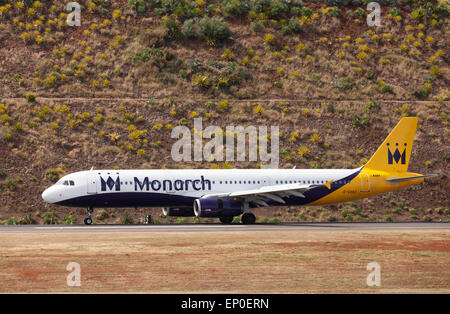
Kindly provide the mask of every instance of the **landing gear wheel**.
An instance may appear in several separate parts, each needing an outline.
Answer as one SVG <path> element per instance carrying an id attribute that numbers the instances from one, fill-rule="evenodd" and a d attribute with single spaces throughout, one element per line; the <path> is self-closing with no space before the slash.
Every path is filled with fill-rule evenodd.
<path id="1" fill-rule="evenodd" d="M 222 216 L 224 217 L 219 217 L 220 222 L 223 224 L 231 224 L 233 220 L 233 217 L 231 216 Z"/>
<path id="2" fill-rule="evenodd" d="M 93 221 L 91 217 L 91 216 L 93 212 L 93 207 L 89 207 L 87 210 L 87 216 L 89 217 L 85 218 L 84 223 L 87 225 L 91 225 Z"/>
<path id="3" fill-rule="evenodd" d="M 241 218 L 242 224 L 246 224 L 246 225 L 250 224 L 254 224 L 256 220 L 256 218 L 254 214 L 252 213 L 244 213 Z"/>

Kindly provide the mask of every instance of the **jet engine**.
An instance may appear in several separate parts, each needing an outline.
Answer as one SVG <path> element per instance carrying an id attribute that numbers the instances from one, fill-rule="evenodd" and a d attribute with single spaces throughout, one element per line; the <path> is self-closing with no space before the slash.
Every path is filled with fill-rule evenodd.
<path id="1" fill-rule="evenodd" d="M 197 217 L 207 217 L 211 218 L 230 217 L 239 216 L 242 212 L 242 204 L 238 201 L 222 199 L 216 199 L 212 198 L 210 199 L 204 198 L 206 199 L 195 199 L 193 208 L 194 212 Z"/>
<path id="2" fill-rule="evenodd" d="M 163 208 L 162 211 L 164 216 L 181 217 L 191 217 L 195 216 L 193 208 Z"/>

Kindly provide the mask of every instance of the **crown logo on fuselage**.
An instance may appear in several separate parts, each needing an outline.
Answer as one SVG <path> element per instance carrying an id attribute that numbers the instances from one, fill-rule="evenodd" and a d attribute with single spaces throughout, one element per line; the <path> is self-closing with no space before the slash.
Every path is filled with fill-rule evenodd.
<path id="1" fill-rule="evenodd" d="M 100 176 L 101 184 L 101 191 L 107 191 L 107 189 L 108 187 L 110 191 L 111 190 L 115 189 L 115 191 L 120 191 L 120 180 L 118 176 L 116 180 L 113 180 L 109 175 L 108 178 L 106 181 Z"/>

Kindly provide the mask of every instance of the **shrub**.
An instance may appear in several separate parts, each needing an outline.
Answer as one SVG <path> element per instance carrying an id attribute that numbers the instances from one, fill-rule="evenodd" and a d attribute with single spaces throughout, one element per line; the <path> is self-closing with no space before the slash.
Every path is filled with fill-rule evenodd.
<path id="1" fill-rule="evenodd" d="M 229 106 L 229 101 L 227 100 L 223 100 L 225 101 L 222 101 L 217 104 L 217 108 L 221 111 L 223 111 L 227 110 Z"/>
<path id="2" fill-rule="evenodd" d="M 331 7 L 328 11 L 327 13 L 329 16 L 338 17 L 340 13 L 340 9 L 339 8 L 335 6 L 336 7 Z"/>
<path id="3" fill-rule="evenodd" d="M 299 33 L 301 32 L 301 28 L 300 23 L 297 18 L 293 17 L 289 20 L 289 22 L 288 27 L 292 33 Z"/>
<path id="4" fill-rule="evenodd" d="M 418 89 L 415 93 L 414 91 L 414 96 L 419 99 L 422 100 L 424 100 L 428 98 L 429 94 L 429 90 L 428 90 L 424 88 L 422 88 Z"/>
<path id="5" fill-rule="evenodd" d="M 302 15 L 309 18 L 310 17 L 312 16 L 313 12 L 311 9 L 305 6 L 306 7 L 302 7 L 301 12 Z"/>
<path id="6" fill-rule="evenodd" d="M 435 76 L 440 76 L 441 74 L 440 68 L 436 65 L 435 65 L 431 67 L 430 70 L 430 74 L 434 75 Z"/>
<path id="7" fill-rule="evenodd" d="M 287 13 L 289 12 L 289 8 L 286 4 L 286 2 L 279 0 L 272 0 L 270 5 L 269 12 L 269 17 L 273 19 L 280 19 L 282 15 Z"/>
<path id="8" fill-rule="evenodd" d="M 31 213 L 28 214 L 19 221 L 20 224 L 28 224 L 26 225 L 32 224 L 36 224 L 36 222 Z"/>
<path id="9" fill-rule="evenodd" d="M 249 10 L 249 6 L 247 2 L 248 1 L 234 0 L 223 0 L 222 3 L 224 10 L 224 15 L 227 17 L 238 17 L 242 15 L 248 11 Z"/>
<path id="10" fill-rule="evenodd" d="M 193 19 L 187 19 L 183 24 L 182 29 L 181 27 L 181 32 L 184 37 L 189 39 L 197 37 L 197 28 Z"/>
<path id="11" fill-rule="evenodd" d="M 330 222 L 335 222 L 337 220 L 335 216 L 331 215 L 330 214 L 327 218 L 327 221 Z"/>
<path id="12" fill-rule="evenodd" d="M 26 97 L 27 102 L 35 102 L 36 98 L 35 95 L 31 94 L 27 94 Z"/>
<path id="13" fill-rule="evenodd" d="M 56 224 L 58 223 L 56 211 L 54 210 L 52 211 L 48 211 L 44 214 L 43 221 L 44 224 Z"/>
<path id="14" fill-rule="evenodd" d="M 133 9 L 138 13 L 140 14 L 145 13 L 146 9 L 147 9 L 147 5 L 146 2 L 148 1 L 140 0 L 128 0 L 128 6 Z"/>
<path id="15" fill-rule="evenodd" d="M 316 133 L 315 133 L 311 135 L 310 138 L 311 142 L 316 143 L 318 143 L 322 142 L 322 138 L 320 134 Z"/>
<path id="16" fill-rule="evenodd" d="M 133 224 L 133 220 L 129 213 L 126 210 L 121 217 L 120 221 L 122 225 L 123 224 Z"/>
<path id="17" fill-rule="evenodd" d="M 251 22 L 250 26 L 253 31 L 257 33 L 262 31 L 264 28 L 264 23 L 261 21 L 254 21 L 252 22 Z"/>
<path id="18" fill-rule="evenodd" d="M 64 224 L 72 224 L 74 223 L 76 219 L 74 215 L 67 215 L 69 216 L 64 216 L 63 218 Z"/>
<path id="19" fill-rule="evenodd" d="M 276 37 L 272 34 L 268 33 L 269 34 L 265 34 L 264 39 L 263 38 L 264 43 L 272 45 L 274 45 L 276 41 L 275 38 Z"/>
<path id="20" fill-rule="evenodd" d="M 383 93 L 387 93 L 394 94 L 393 90 L 391 86 L 386 84 L 382 84 L 384 85 L 380 86 L 379 90 Z"/>
<path id="21" fill-rule="evenodd" d="M 208 88 L 211 86 L 211 82 L 207 75 L 198 75 L 194 77 L 194 81 L 195 85 L 196 85 L 202 88 Z"/>
<path id="22" fill-rule="evenodd" d="M 332 104 L 328 103 L 324 103 L 323 106 L 330 112 L 334 112 L 335 110 L 334 106 Z"/>
<path id="23" fill-rule="evenodd" d="M 298 153 L 301 157 L 308 157 L 310 154 L 310 149 L 309 149 L 305 146 L 301 146 L 298 150 L 297 154 Z"/>
<path id="24" fill-rule="evenodd" d="M 109 216 L 108 212 L 104 209 L 103 209 L 96 215 L 96 219 L 99 220 L 103 220 L 109 218 Z"/>
<path id="25" fill-rule="evenodd" d="M 5 224 L 8 225 L 17 225 L 18 223 L 17 224 L 17 219 L 14 217 L 9 217 L 6 222 Z"/>
<path id="26" fill-rule="evenodd" d="M 219 18 L 215 18 L 203 17 L 199 22 L 199 35 L 204 39 L 211 45 L 215 45 L 224 41 L 231 37 L 233 33 L 230 29 L 227 23 L 222 20 L 224 19 Z"/>
<path id="27" fill-rule="evenodd" d="M 366 17 L 366 13 L 364 9 L 360 8 L 356 9 L 356 10 L 352 12 L 352 16 L 355 17 L 364 18 Z"/>
<path id="28" fill-rule="evenodd" d="M 16 182 L 15 184 L 14 180 L 10 179 L 8 180 L 6 185 L 8 189 L 12 191 L 16 189 Z"/>
<path id="29" fill-rule="evenodd" d="M 46 177 L 52 182 L 57 182 L 59 179 L 62 172 L 63 171 L 59 168 L 55 168 L 57 169 L 48 169 L 46 173 Z"/>
<path id="30" fill-rule="evenodd" d="M 167 30 L 166 38 L 170 40 L 172 40 L 178 38 L 180 34 L 180 27 L 178 23 L 174 20 L 170 18 L 168 18 L 163 21 L 163 25 Z"/>

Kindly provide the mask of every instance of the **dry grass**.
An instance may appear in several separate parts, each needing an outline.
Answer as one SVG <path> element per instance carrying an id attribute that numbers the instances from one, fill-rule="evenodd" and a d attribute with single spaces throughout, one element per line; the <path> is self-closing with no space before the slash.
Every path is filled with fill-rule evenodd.
<path id="1" fill-rule="evenodd" d="M 439 292 L 450 293 L 450 231 L 436 231 L 367 231 L 361 232 L 347 231 L 323 232 L 319 231 L 259 232 L 118 233 L 58 233 L 0 234 L 0 292 L 84 292 L 217 293 L 223 292 L 242 293 L 334 293 Z M 366 286 L 367 263 L 377 261 L 381 267 L 381 288 L 370 288 Z M 69 273 L 65 268 L 69 262 L 78 262 L 81 267 L 81 287 L 67 287 L 66 278 Z"/>

